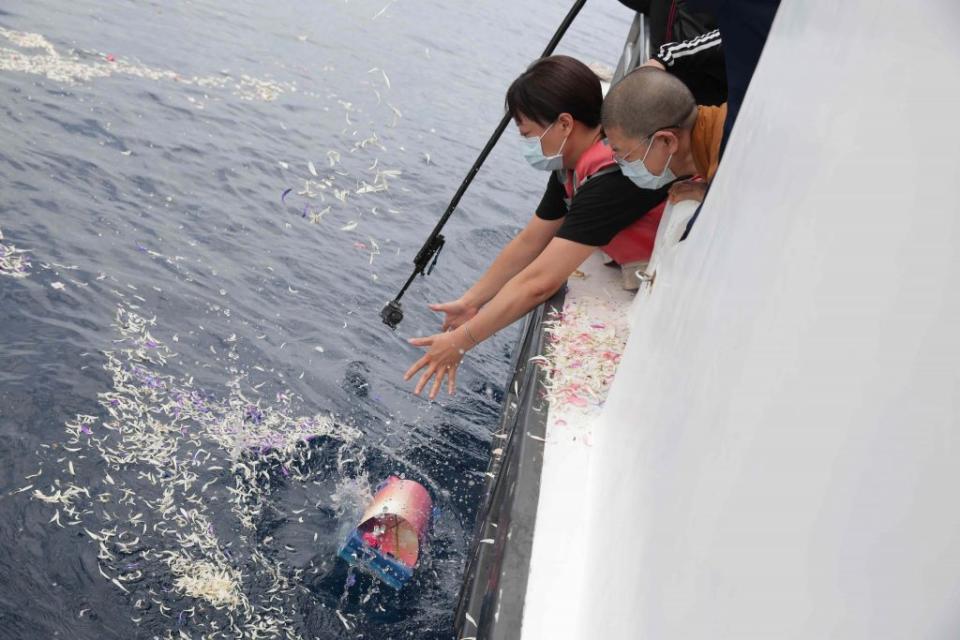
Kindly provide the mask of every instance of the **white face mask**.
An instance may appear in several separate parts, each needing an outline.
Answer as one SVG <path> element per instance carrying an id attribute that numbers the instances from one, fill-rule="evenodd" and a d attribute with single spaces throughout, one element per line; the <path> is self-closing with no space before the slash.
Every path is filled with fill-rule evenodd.
<path id="1" fill-rule="evenodd" d="M 643 189 L 657 189 L 675 180 L 677 176 L 669 169 L 669 164 L 672 158 L 672 152 L 668 157 L 662 174 L 658 176 L 651 173 L 644 163 L 647 156 L 653 145 L 654 138 L 651 135 L 648 147 L 644 155 L 641 159 L 630 162 L 620 159 L 616 160 L 621 169 L 623 175 L 633 181 L 636 186 Z"/>
<path id="2" fill-rule="evenodd" d="M 542 134 L 538 137 L 526 137 L 522 138 L 523 150 L 523 155 L 530 165 L 535 168 L 546 171 L 555 171 L 563 168 L 563 164 L 562 151 L 568 136 L 564 138 L 560 148 L 557 153 L 551 156 L 546 156 L 543 151 L 542 144 L 542 139 L 550 129 L 557 122 L 554 122 L 546 128 Z"/>

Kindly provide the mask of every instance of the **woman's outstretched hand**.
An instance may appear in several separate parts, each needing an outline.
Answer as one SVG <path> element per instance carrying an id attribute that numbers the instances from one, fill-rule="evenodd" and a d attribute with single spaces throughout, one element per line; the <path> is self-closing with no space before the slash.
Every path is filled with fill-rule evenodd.
<path id="1" fill-rule="evenodd" d="M 446 376 L 448 393 L 452 395 L 455 389 L 457 369 L 466 351 L 474 346 L 461 329 L 437 334 L 428 337 L 412 338 L 408 342 L 415 346 L 428 348 L 427 353 L 414 363 L 404 375 L 404 380 L 409 380 L 420 371 L 425 369 L 415 387 L 414 393 L 419 395 L 424 388 L 434 379 L 429 395 L 430 400 L 435 399 L 439 392 Z"/>
<path id="2" fill-rule="evenodd" d="M 475 316 L 478 312 L 479 308 L 468 304 L 461 299 L 449 302 L 428 305 L 431 310 L 445 315 L 441 330 L 446 331 L 458 328 Z"/>

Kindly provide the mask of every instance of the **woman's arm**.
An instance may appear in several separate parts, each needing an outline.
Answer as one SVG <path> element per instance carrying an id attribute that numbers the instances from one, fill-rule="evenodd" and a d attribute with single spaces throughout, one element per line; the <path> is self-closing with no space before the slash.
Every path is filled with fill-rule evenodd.
<path id="1" fill-rule="evenodd" d="M 563 221 L 562 217 L 556 220 L 544 220 L 534 215 L 523 230 L 507 244 L 484 274 L 463 296 L 464 300 L 478 307 L 487 303 L 502 289 L 504 285 L 534 261 L 550 243 Z"/>
<path id="2" fill-rule="evenodd" d="M 446 375 L 449 394 L 454 392 L 457 366 L 466 352 L 504 327 L 509 325 L 552 295 L 596 248 L 560 238 L 554 238 L 530 264 L 507 282 L 477 314 L 473 319 L 453 331 L 410 340 L 411 345 L 429 347 L 428 352 L 409 368 L 403 377 L 407 381 L 422 369 L 426 368 L 413 391 L 418 395 L 429 383 L 431 378 L 436 376 L 429 395 L 431 399 L 436 397 Z"/>
<path id="3" fill-rule="evenodd" d="M 478 341 L 482 341 L 520 318 L 536 306 L 550 298 L 566 281 L 573 272 L 589 257 L 596 248 L 564 239 L 554 238 L 536 260 L 504 286 L 500 293 L 491 300 L 469 324 L 470 335 Z"/>
<path id="4" fill-rule="evenodd" d="M 457 300 L 451 302 L 429 305 L 432 310 L 446 314 L 442 327 L 444 331 L 457 328 L 474 316 L 480 308 L 493 298 L 508 281 L 533 262 L 550 242 L 563 222 L 563 218 L 552 220 L 546 220 L 534 215 L 521 232 L 508 243 L 477 282 Z"/>

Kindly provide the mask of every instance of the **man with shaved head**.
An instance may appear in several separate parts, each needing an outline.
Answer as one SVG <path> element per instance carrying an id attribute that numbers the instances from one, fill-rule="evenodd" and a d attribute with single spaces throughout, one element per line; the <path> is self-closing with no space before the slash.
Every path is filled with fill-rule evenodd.
<path id="1" fill-rule="evenodd" d="M 602 126 L 623 174 L 642 189 L 656 189 L 681 178 L 694 179 L 674 183 L 670 192 L 671 201 L 690 199 L 702 201 L 707 183 L 712 179 L 719 162 L 726 107 L 698 106 L 685 84 L 669 73 L 652 67 L 641 67 L 628 75 L 611 89 L 602 106 Z"/>

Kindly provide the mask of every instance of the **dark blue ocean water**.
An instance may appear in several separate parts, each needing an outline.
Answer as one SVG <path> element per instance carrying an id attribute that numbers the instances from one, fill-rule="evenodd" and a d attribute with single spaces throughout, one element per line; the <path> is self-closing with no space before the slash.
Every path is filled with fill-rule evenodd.
<path id="1" fill-rule="evenodd" d="M 513 344 L 517 329 L 506 330 L 470 355 L 462 367 L 458 394 L 432 403 L 413 397 L 400 375 L 418 355 L 404 338 L 436 331 L 440 323 L 424 304 L 457 297 L 530 214 L 546 179 L 523 164 L 513 128 L 495 150 L 447 230 L 448 242 L 435 275 L 417 282 L 405 299 L 407 320 L 393 333 L 376 315 L 407 275 L 410 260 L 501 115 L 504 88 L 540 50 L 569 7 L 548 1 L 453 3 L 430 0 L 340 0 L 325 2 L 64 2 L 7 0 L 0 9 L 0 241 L 30 251 L 27 278 L 0 277 L 0 638 L 214 637 L 270 614 L 283 621 L 269 633 L 286 637 L 450 638 L 452 616 Z M 400 594 L 383 591 L 362 575 L 348 588 L 346 567 L 332 558 L 358 494 L 393 472 L 426 484 L 440 510 L 432 542 L 413 582 Z M 215 555 L 237 570 L 247 608 L 235 614 L 183 593 L 162 553 L 169 551 L 201 558 Z M 587 7 L 559 50 L 612 66 L 628 26 L 629 12 L 613 0 L 596 0 Z M 237 429 L 291 429 L 300 416 L 330 417 L 334 426 L 290 456 L 260 462 L 227 446 Z M 103 457 L 104 447 L 132 447 L 144 427 L 169 439 L 172 449 L 122 463 Z M 258 493 L 247 523 L 232 505 L 229 487 L 242 484 Z M 217 549 L 183 546 L 181 535 L 199 528 L 198 512 Z M 163 498 L 162 491 L 187 467 L 199 480 L 190 490 Z M 238 459 L 264 476 L 250 481 L 230 462 Z M 64 502 L 39 500 L 36 491 L 69 493 Z M 110 530 L 140 537 L 117 540 L 101 532 Z M 131 317 L 154 322 L 148 327 L 130 327 Z"/>

